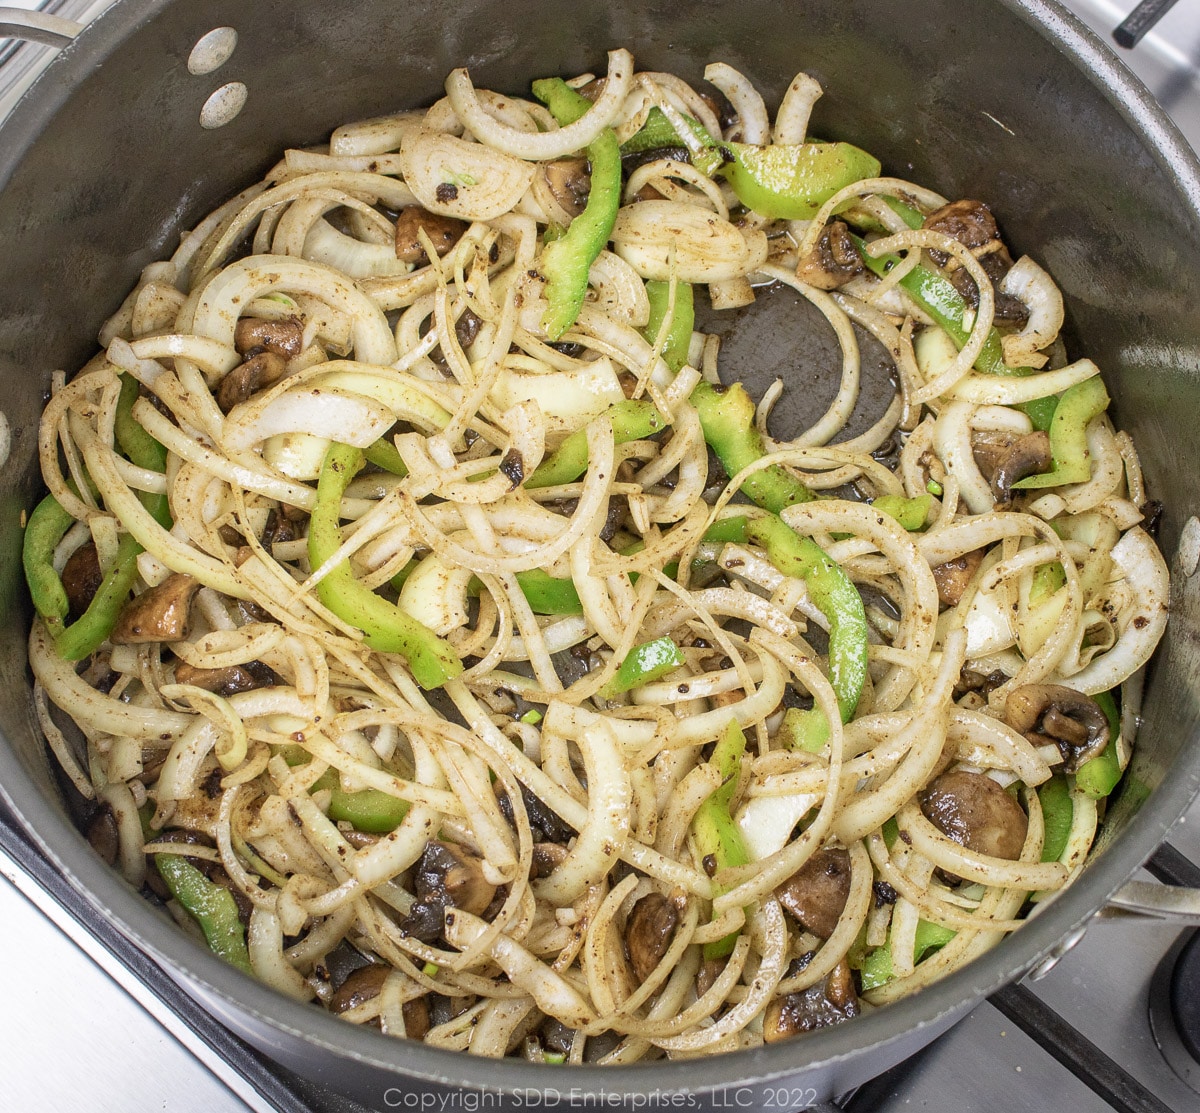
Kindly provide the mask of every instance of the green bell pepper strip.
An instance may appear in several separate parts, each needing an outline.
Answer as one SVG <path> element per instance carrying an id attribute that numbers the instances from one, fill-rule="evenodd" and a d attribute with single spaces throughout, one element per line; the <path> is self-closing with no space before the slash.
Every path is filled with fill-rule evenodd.
<path id="1" fill-rule="evenodd" d="M 1092 697 L 1104 712 L 1109 724 L 1109 740 L 1102 752 L 1080 765 L 1076 775 L 1076 785 L 1087 796 L 1094 799 L 1106 798 L 1114 789 L 1122 776 L 1118 753 L 1117 741 L 1120 733 L 1120 719 L 1116 703 L 1111 692 L 1099 692 Z"/>
<path id="2" fill-rule="evenodd" d="M 310 791 L 328 790 L 330 794 L 328 813 L 330 820 L 347 822 L 358 831 L 380 835 L 389 833 L 398 826 L 409 810 L 408 802 L 377 789 L 369 788 L 352 792 L 344 791 L 341 787 L 341 778 L 335 770 L 329 769 L 313 784 Z"/>
<path id="3" fill-rule="evenodd" d="M 722 783 L 697 809 L 692 822 L 692 831 L 696 846 L 704 860 L 716 867 L 710 872 L 715 876 L 724 870 L 749 864 L 750 856 L 739 828 L 733 818 L 730 808 L 739 779 L 746 742 L 745 734 L 735 719 L 731 719 L 715 748 L 710 761 L 718 768 Z M 739 931 L 734 931 L 718 940 L 703 944 L 703 955 L 706 960 L 727 957 L 733 950 Z M 714 899 L 728 888 L 714 881 L 713 890 Z"/>
<path id="4" fill-rule="evenodd" d="M 686 364 L 695 320 L 693 289 L 689 283 L 676 282 L 674 313 L 661 354 L 663 360 L 671 370 L 677 372 Z M 650 307 L 649 322 L 641 332 L 651 344 L 657 343 L 660 331 L 669 309 L 671 284 L 665 281 L 647 280 L 645 285 Z"/>
<path id="5" fill-rule="evenodd" d="M 685 659 L 677 644 L 670 637 L 665 636 L 635 646 L 623 660 L 612 678 L 600 690 L 599 694 L 607 699 L 658 679 L 666 673 L 685 664 Z"/>
<path id="6" fill-rule="evenodd" d="M 829 740 L 830 728 L 827 718 L 818 708 L 802 709 L 789 707 L 785 711 L 779 733 L 781 739 L 788 749 L 817 754 L 821 752 Z"/>
<path id="7" fill-rule="evenodd" d="M 926 266 L 918 264 L 898 283 L 931 318 L 945 331 L 960 350 L 965 346 L 971 331 L 962 325 L 967 309 L 966 301 L 949 280 Z M 974 365 L 983 374 L 1025 377 L 1035 374 L 1034 368 L 1025 367 L 1011 368 L 1005 361 L 999 331 L 992 326 Z M 1018 408 L 1027 414 L 1037 430 L 1048 430 L 1057 404 L 1057 398 L 1048 397 L 1021 404 Z M 899 255 L 891 254 L 874 257 L 866 251 L 864 240 L 853 237 L 866 267 L 880 278 L 901 261 Z"/>
<path id="8" fill-rule="evenodd" d="M 883 985 L 894 977 L 893 971 L 891 939 L 887 943 L 866 955 L 860 968 L 861 990 L 865 992 Z M 919 920 L 916 928 L 914 947 L 914 962 L 919 963 L 926 954 L 945 945 L 957 934 L 953 929 L 924 920 Z"/>
<path id="9" fill-rule="evenodd" d="M 583 614 L 583 607 L 572 579 L 553 577 L 541 569 L 515 572 L 515 577 L 534 614 L 553 615 Z M 476 597 L 482 592 L 483 586 L 481 581 L 473 577 L 468 584 L 468 593 Z"/>
<path id="10" fill-rule="evenodd" d="M 929 512 L 932 505 L 932 495 L 926 494 L 912 498 L 895 495 L 885 495 L 877 497 L 870 505 L 895 519 L 906 531 L 913 532 L 923 530 L 926 526 Z"/>
<path id="11" fill-rule="evenodd" d="M 400 654 L 406 658 L 415 680 L 425 689 L 435 688 L 461 673 L 463 666 L 452 646 L 394 604 L 365 587 L 354 577 L 348 559 L 333 568 L 316 586 L 320 601 L 340 618 L 362 630 L 365 643 L 372 649 Z M 324 564 L 341 546 L 340 504 L 348 484 L 365 463 L 361 449 L 334 442 L 326 452 L 318 481 L 316 501 L 312 511 L 308 535 L 308 557 L 313 570 Z"/>
<path id="12" fill-rule="evenodd" d="M 83 615 L 63 631 L 56 639 L 56 648 L 64 659 L 76 661 L 85 659 L 101 645 L 112 631 L 137 577 L 137 557 L 144 549 L 131 535 L 125 534 L 120 540 L 115 558 Z"/>
<path id="13" fill-rule="evenodd" d="M 124 535 L 119 542 L 115 558 L 84 614 L 68 627 L 69 602 L 61 580 L 52 563 L 54 550 L 74 520 L 52 496 L 47 495 L 37 506 L 27 522 L 23 544 L 22 561 L 33 604 L 52 634 L 58 652 L 67 660 L 81 660 L 87 657 L 109 636 L 137 576 L 136 558 L 143 548 L 129 534 Z"/>
<path id="14" fill-rule="evenodd" d="M 847 575 L 811 538 L 800 536 L 777 516 L 767 515 L 748 521 L 745 532 L 746 540 L 763 548 L 772 564 L 783 574 L 804 579 L 812 600 L 829 622 L 829 663 L 831 684 L 837 697 L 842 721 L 847 722 L 852 718 L 861 695 L 868 671 L 868 641 L 865 609 L 859 592 Z"/>
<path id="15" fill-rule="evenodd" d="M 621 179 L 620 148 L 612 128 L 605 128 L 587 147 L 592 179 L 584 211 L 573 219 L 566 232 L 543 249 L 538 268 L 546 283 L 547 310 L 541 323 L 551 341 L 557 340 L 576 320 L 587 291 L 589 268 L 609 241 L 620 205 Z M 591 102 L 556 77 L 533 82 L 533 94 L 546 105 L 559 123 L 565 126 L 581 118 L 591 107 Z"/>
<path id="16" fill-rule="evenodd" d="M 65 628 L 66 619 L 69 613 L 69 601 L 61 580 L 52 563 L 55 550 L 75 520 L 52 495 L 46 495 L 38 504 L 28 518 L 25 528 L 22 552 L 23 567 L 32 602 L 53 636 L 57 638 Z"/>
<path id="17" fill-rule="evenodd" d="M 586 471 L 588 464 L 587 429 L 579 429 L 568 436 L 550 456 L 545 459 L 525 481 L 526 490 L 571 483 Z M 613 426 L 614 442 L 617 445 L 649 437 L 665 428 L 666 421 L 653 403 L 646 400 L 627 400 L 613 404 L 606 412 Z"/>
<path id="18" fill-rule="evenodd" d="M 1060 859 L 1066 848 L 1073 819 L 1073 808 L 1069 783 L 1064 775 L 1055 775 L 1037 787 L 1037 792 L 1043 815 L 1044 838 L 1041 858 L 1042 862 L 1054 862 Z"/>
<path id="19" fill-rule="evenodd" d="M 881 168 L 880 161 L 859 148 L 844 142 L 808 142 L 797 144 L 776 144 L 757 146 L 740 143 L 722 143 L 720 149 L 732 153 L 733 160 L 725 164 L 721 171 L 744 206 L 770 219 L 811 219 L 825 202 L 842 188 L 864 179 L 877 177 Z"/>
<path id="20" fill-rule="evenodd" d="M 367 461 L 383 470 L 401 477 L 408 475 L 407 468 L 394 444 L 386 437 L 382 437 L 363 450 Z"/>
<path id="21" fill-rule="evenodd" d="M 731 478 L 766 455 L 765 443 L 754 424 L 755 406 L 744 386 L 739 382 L 723 388 L 705 381 L 697 386 L 689 399 L 697 411 L 706 441 L 718 456 L 726 472 Z M 777 514 L 786 506 L 813 500 L 815 495 L 803 482 L 779 465 L 772 465 L 754 473 L 742 483 L 742 489 L 755 503 Z"/>
<path id="22" fill-rule="evenodd" d="M 248 974 L 253 974 L 245 939 L 245 930 L 240 920 L 234 898 L 229 890 L 211 881 L 198 869 L 179 855 L 161 853 L 154 856 L 156 867 L 174 898 L 198 923 L 211 950 L 219 957 Z"/>
<path id="23" fill-rule="evenodd" d="M 1049 472 L 1029 476 L 1013 484 L 1015 489 L 1028 490 L 1084 482 L 1091 477 L 1092 470 L 1087 442 L 1086 430 L 1090 421 L 1104 412 L 1110 401 L 1103 382 L 1097 375 L 1065 390 L 1057 403 L 1049 429 L 1050 444 L 1053 467 Z"/>
<path id="24" fill-rule="evenodd" d="M 145 430 L 132 414 L 132 409 L 139 396 L 140 388 L 138 381 L 128 374 L 122 374 L 120 392 L 115 413 L 114 434 L 118 447 L 132 463 L 139 467 L 161 473 L 166 471 L 167 449 Z M 173 523 L 167 495 L 139 491 L 139 499 L 163 529 L 170 529 Z"/>

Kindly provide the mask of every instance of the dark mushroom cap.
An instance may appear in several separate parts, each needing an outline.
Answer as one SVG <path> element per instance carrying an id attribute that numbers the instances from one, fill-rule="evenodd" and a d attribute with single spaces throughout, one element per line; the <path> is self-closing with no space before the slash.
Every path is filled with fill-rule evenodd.
<path id="1" fill-rule="evenodd" d="M 932 572 L 937 588 L 939 601 L 943 606 L 952 607 L 957 606 L 985 556 L 985 550 L 981 548 L 969 552 L 933 567 Z"/>
<path id="2" fill-rule="evenodd" d="M 832 221 L 823 228 L 813 250 L 798 262 L 796 273 L 798 278 L 807 284 L 823 290 L 832 290 L 845 284 L 864 271 L 864 265 L 846 224 L 841 221 Z"/>
<path id="3" fill-rule="evenodd" d="M 823 981 L 802 991 L 774 998 L 767 1006 L 763 1019 L 763 1038 L 766 1043 L 777 1042 L 806 1032 L 840 1023 L 859 1015 L 859 1005 L 849 964 L 843 959 Z"/>
<path id="4" fill-rule="evenodd" d="M 991 778 L 983 774 L 960 770 L 951 770 L 941 775 L 919 795 L 921 811 L 930 822 L 955 842 L 977 853 L 1014 861 L 1019 857 L 1027 834 L 1028 818 L 1017 800 Z"/>
<path id="5" fill-rule="evenodd" d="M 1109 724 L 1104 712 L 1092 698 L 1065 685 L 1033 684 L 1017 688 L 1008 697 L 1005 707 L 1005 721 L 1035 745 L 1055 744 L 1064 758 L 1064 769 L 1070 773 L 1077 772 L 1080 765 L 1099 754 L 1109 742 Z"/>
<path id="6" fill-rule="evenodd" d="M 433 213 L 419 206 L 414 205 L 403 208 L 397 217 L 395 227 L 395 253 L 400 261 L 418 265 L 426 260 L 426 251 L 418 232 L 423 230 L 432 244 L 438 256 L 443 256 L 456 244 L 468 227 L 464 221 L 448 216 Z"/>
<path id="7" fill-rule="evenodd" d="M 234 343 L 238 352 L 245 355 L 256 349 L 264 348 L 286 360 L 296 357 L 301 349 L 304 327 L 303 321 L 296 315 L 277 320 L 254 317 L 246 317 L 239 319 L 236 325 Z"/>
<path id="8" fill-rule="evenodd" d="M 627 952 L 635 975 L 640 983 L 648 979 L 668 950 L 678 922 L 679 912 L 674 902 L 656 891 L 642 897 L 634 904 L 626 924 L 625 940 Z"/>
<path id="9" fill-rule="evenodd" d="M 131 644 L 178 641 L 187 636 L 191 602 L 200 585 L 198 580 L 187 574 L 175 573 L 156 586 L 140 594 L 125 605 L 111 634 L 113 644 Z"/>
<path id="10" fill-rule="evenodd" d="M 1038 430 L 1016 438 L 998 460 L 991 477 L 991 486 L 999 504 L 1006 505 L 1012 501 L 1014 484 L 1028 476 L 1048 471 L 1053 466 L 1049 435 L 1046 431 Z"/>
<path id="11" fill-rule="evenodd" d="M 378 996 L 391 970 L 389 966 L 377 963 L 372 963 L 358 968 L 348 975 L 329 1000 L 328 1007 L 333 1013 L 340 1014 L 358 1006 Z"/>
<path id="12" fill-rule="evenodd" d="M 75 550 L 67 560 L 61 574 L 61 580 L 68 599 L 70 614 L 74 619 L 81 616 L 87 609 L 103 581 L 103 572 L 100 567 L 97 550 L 94 542 L 88 541 Z"/>
<path id="13" fill-rule="evenodd" d="M 591 179 L 586 160 L 582 158 L 571 158 L 550 161 L 542 164 L 540 170 L 550 194 L 562 209 L 572 217 L 579 215 L 584 209 L 590 190 Z"/>
<path id="14" fill-rule="evenodd" d="M 286 364 L 285 358 L 272 350 L 262 349 L 257 351 L 223 377 L 217 389 L 216 398 L 221 411 L 226 414 L 236 406 L 246 401 L 254 394 L 275 382 L 283 375 Z"/>
<path id="15" fill-rule="evenodd" d="M 848 898 L 851 880 L 850 857 L 846 850 L 838 848 L 820 849 L 776 891 L 781 904 L 804 928 L 820 938 L 827 938 L 833 934 Z"/>
<path id="16" fill-rule="evenodd" d="M 429 840 L 415 868 L 414 889 L 417 899 L 400 926 L 405 933 L 426 942 L 430 942 L 442 935 L 446 908 L 460 908 L 477 916 L 486 914 L 497 892 L 496 887 L 487 880 L 482 870 L 483 859 L 461 846 L 438 840 Z"/>

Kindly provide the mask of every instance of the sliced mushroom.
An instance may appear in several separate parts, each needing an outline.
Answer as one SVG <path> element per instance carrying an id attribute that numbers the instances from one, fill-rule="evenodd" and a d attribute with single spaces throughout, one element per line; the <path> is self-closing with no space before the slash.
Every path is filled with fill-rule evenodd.
<path id="1" fill-rule="evenodd" d="M 217 390 L 216 398 L 222 413 L 227 413 L 237 405 L 247 400 L 253 395 L 278 380 L 283 374 L 286 364 L 285 358 L 274 351 L 264 349 L 253 355 L 222 378 Z"/>
<path id="2" fill-rule="evenodd" d="M 522 800 L 535 843 L 551 843 L 565 845 L 578 833 L 564 821 L 537 796 L 526 787 L 522 786 Z M 502 788 L 497 782 L 496 795 L 500 810 L 509 823 L 514 823 L 514 815 L 512 805 Z"/>
<path id="3" fill-rule="evenodd" d="M 442 933 L 445 909 L 449 907 L 460 908 L 477 916 L 485 914 L 496 895 L 496 887 L 487 880 L 482 869 L 483 860 L 463 847 L 438 840 L 430 840 L 415 867 L 414 889 L 417 899 L 400 926 L 405 933 L 426 942 L 436 940 Z"/>
<path id="4" fill-rule="evenodd" d="M 95 813 L 88 825 L 86 838 L 89 843 L 109 866 L 115 865 L 119 854 L 119 833 L 114 811 L 110 805 L 104 803 Z"/>
<path id="5" fill-rule="evenodd" d="M 100 567 L 96 547 L 93 542 L 88 541 L 73 552 L 64 565 L 61 576 L 62 583 L 66 592 L 72 617 L 78 617 L 84 613 L 94 597 L 103 580 L 103 573 Z"/>
<path id="6" fill-rule="evenodd" d="M 852 239 L 847 225 L 841 221 L 832 221 L 823 228 L 813 250 L 798 262 L 796 273 L 797 279 L 809 285 L 825 291 L 843 286 L 864 271 L 863 261 Z"/>
<path id="7" fill-rule="evenodd" d="M 777 890 L 776 894 L 781 904 L 804 928 L 820 938 L 828 938 L 836 928 L 849 894 L 851 875 L 849 853 L 841 848 L 820 849 Z"/>
<path id="8" fill-rule="evenodd" d="M 949 203 L 929 214 L 923 222 L 923 228 L 933 230 L 956 240 L 972 251 L 1000 241 L 999 228 L 988 205 L 979 201 L 963 199 Z"/>
<path id="9" fill-rule="evenodd" d="M 679 919 L 679 910 L 675 902 L 655 891 L 642 897 L 634 904 L 626 924 L 625 942 L 628 956 L 638 982 L 646 982 L 668 950 Z"/>
<path id="10" fill-rule="evenodd" d="M 113 644 L 136 644 L 154 642 L 175 642 L 187 636 L 191 601 L 201 585 L 198 580 L 188 574 L 174 573 L 161 583 L 137 596 L 125 605 L 111 634 Z"/>
<path id="11" fill-rule="evenodd" d="M 235 330 L 234 344 L 237 350 L 244 355 L 252 353 L 254 349 L 263 348 L 287 360 L 295 357 L 300 353 L 303 340 L 304 322 L 295 315 L 276 320 L 253 317 L 245 317 L 238 320 Z"/>
<path id="12" fill-rule="evenodd" d="M 194 667 L 181 660 L 176 665 L 174 674 L 176 683 L 196 686 L 226 698 L 231 695 L 274 685 L 278 680 L 276 674 L 267 666 L 257 661 L 215 669 Z"/>
<path id="13" fill-rule="evenodd" d="M 379 963 L 372 963 L 358 968 L 348 975 L 330 998 L 328 1008 L 337 1015 L 357 1007 L 378 996 L 392 968 Z"/>
<path id="14" fill-rule="evenodd" d="M 1046 431 L 1038 430 L 1016 438 L 997 462 L 990 481 L 992 489 L 999 504 L 1006 505 L 1012 502 L 1014 484 L 1028 476 L 1048 471 L 1053 463 L 1049 435 Z"/>
<path id="15" fill-rule="evenodd" d="M 554 869 L 565 860 L 569 852 L 566 846 L 558 843 L 538 842 L 533 845 L 532 852 L 532 859 L 531 878 L 535 880 L 550 876 Z"/>
<path id="16" fill-rule="evenodd" d="M 1073 774 L 1086 761 L 1100 753 L 1108 743 L 1110 734 L 1108 720 L 1100 706 L 1089 696 L 1063 685 L 1033 684 L 1017 688 L 1008 697 L 1005 707 L 1005 721 L 1035 745 L 1055 744 L 1063 757 L 1065 771 Z"/>
<path id="17" fill-rule="evenodd" d="M 765 1042 L 773 1043 L 807 1032 L 839 1023 L 857 1016 L 860 1010 L 852 973 L 847 962 L 844 958 L 823 981 L 802 991 L 775 998 L 768 1005 L 763 1016 L 763 1037 Z"/>
<path id="18" fill-rule="evenodd" d="M 999 284 L 1012 267 L 1012 262 L 1006 250 L 998 250 L 979 257 L 980 265 L 991 280 L 994 292 L 994 305 L 993 322 L 998 326 L 1019 329 L 1025 326 L 1030 316 L 1030 308 L 1016 297 L 999 288 Z M 963 299 L 972 307 L 979 307 L 979 292 L 975 281 L 965 269 L 959 268 L 951 273 L 950 280 Z"/>
<path id="19" fill-rule="evenodd" d="M 551 161 L 541 164 L 540 171 L 550 194 L 565 213 L 572 217 L 577 216 L 583 211 L 589 194 L 591 181 L 586 160 L 581 158 L 570 158 Z"/>
<path id="20" fill-rule="evenodd" d="M 933 567 L 932 571 L 937 588 L 940 605 L 947 607 L 957 606 L 983 560 L 986 551 L 980 548 Z"/>
<path id="21" fill-rule="evenodd" d="M 415 1040 L 423 1040 L 431 1026 L 430 1012 L 427 998 L 423 996 L 402 1003 L 402 1014 L 406 1037 Z"/>
<path id="22" fill-rule="evenodd" d="M 953 770 L 942 774 L 920 794 L 920 807 L 926 818 L 952 840 L 977 853 L 1015 861 L 1019 856 L 1027 834 L 1028 819 L 1017 800 L 991 778 L 983 774 L 960 770 Z"/>
<path id="23" fill-rule="evenodd" d="M 443 256 L 456 244 L 468 227 L 466 222 L 453 217 L 433 213 L 419 206 L 413 205 L 403 209 L 398 216 L 395 225 L 395 249 L 397 258 L 406 263 L 419 264 L 426 260 L 425 248 L 419 236 L 420 231 L 424 231 L 439 257 Z"/>

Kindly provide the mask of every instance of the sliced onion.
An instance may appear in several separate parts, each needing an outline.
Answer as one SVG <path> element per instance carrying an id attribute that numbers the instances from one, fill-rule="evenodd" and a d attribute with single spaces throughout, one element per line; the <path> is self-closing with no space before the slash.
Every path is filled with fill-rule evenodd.
<path id="1" fill-rule="evenodd" d="M 770 124 L 762 97 L 744 74 L 725 63 L 713 63 L 705 67 L 704 79 L 725 94 L 739 117 L 741 141 L 749 144 L 764 145 L 770 141 Z"/>
<path id="2" fill-rule="evenodd" d="M 518 158 L 540 161 L 562 157 L 584 148 L 615 120 L 630 89 L 633 78 L 633 58 L 626 49 L 609 51 L 609 67 L 602 92 L 590 109 L 576 122 L 553 131 L 538 133 L 528 133 L 498 122 L 482 105 L 466 69 L 455 69 L 448 77 L 445 86 L 450 103 L 465 126 L 481 143 Z"/>
<path id="3" fill-rule="evenodd" d="M 543 374 L 519 371 L 505 367 L 498 376 L 489 394 L 490 399 L 504 411 L 523 401 L 535 401 L 545 416 L 564 420 L 568 429 L 577 429 L 625 398 L 623 388 L 611 361 L 606 356 L 595 361 L 577 366 L 574 370 L 560 370 Z"/>
<path id="4" fill-rule="evenodd" d="M 736 226 L 702 206 L 665 201 L 651 200 L 623 207 L 618 214 L 612 235 L 615 251 L 645 279 L 668 281 L 673 277 L 682 282 L 705 283 L 741 277 L 752 271 L 765 260 Z"/>
<path id="5" fill-rule="evenodd" d="M 385 434 L 395 421 L 392 411 L 386 406 L 368 397 L 338 388 L 312 388 L 291 390 L 275 396 L 265 406 L 252 399 L 233 408 L 225 422 L 225 444 L 235 451 L 246 450 L 273 436 L 288 433 L 306 433 L 362 448 L 366 447 Z"/>
<path id="6" fill-rule="evenodd" d="M 489 221 L 510 211 L 520 200 L 532 181 L 534 166 L 481 143 L 471 143 L 451 135 L 422 128 L 408 131 L 402 140 L 401 157 L 405 180 L 422 206 L 432 212 L 470 221 Z"/>
<path id="7" fill-rule="evenodd" d="M 311 226 L 304 240 L 303 249 L 304 257 L 339 270 L 356 278 L 407 273 L 411 266 L 397 258 L 394 245 L 371 243 L 356 239 L 337 230 L 323 218 L 318 218 Z"/>
<path id="8" fill-rule="evenodd" d="M 1000 282 L 1000 290 L 1022 302 L 1029 310 L 1029 319 L 1020 331 L 1002 337 L 1002 343 L 1005 361 L 1009 366 L 1026 366 L 1041 367 L 1046 361 L 1046 356 L 1039 353 L 1057 338 L 1064 322 L 1064 305 L 1061 292 L 1049 274 L 1028 256 L 1022 256 Z"/>

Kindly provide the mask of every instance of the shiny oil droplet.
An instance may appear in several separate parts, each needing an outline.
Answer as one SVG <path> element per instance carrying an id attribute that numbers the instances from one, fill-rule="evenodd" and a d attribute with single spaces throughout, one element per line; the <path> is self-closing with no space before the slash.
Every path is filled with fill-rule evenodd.
<path id="1" fill-rule="evenodd" d="M 233 27 L 223 26 L 214 29 L 200 38 L 190 52 L 187 65 L 190 73 L 194 75 L 204 75 L 215 71 L 225 64 L 233 53 L 238 42 L 238 33 Z"/>

